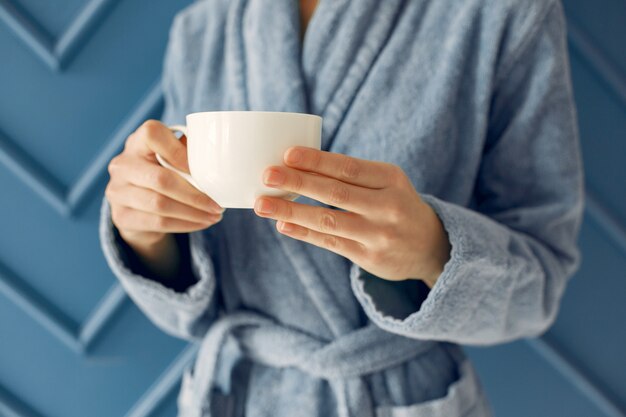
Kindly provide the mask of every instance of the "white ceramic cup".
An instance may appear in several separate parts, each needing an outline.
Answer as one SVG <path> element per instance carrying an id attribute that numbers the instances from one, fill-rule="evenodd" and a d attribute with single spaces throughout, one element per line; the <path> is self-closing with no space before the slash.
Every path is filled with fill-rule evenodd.
<path id="1" fill-rule="evenodd" d="M 263 171 L 269 166 L 282 165 L 284 152 L 291 146 L 302 146 L 320 149 L 322 117 L 299 113 L 244 111 L 193 112 L 186 116 L 186 126 L 176 125 L 168 126 L 173 132 L 180 131 L 187 137 L 187 150 L 189 166 L 191 175 L 184 173 L 170 165 L 162 156 L 156 155 L 158 162 L 163 166 L 175 172 L 224 208 L 253 208 L 256 198 L 261 195 L 275 196 L 293 200 L 299 195 L 267 187 L 262 182 Z"/>

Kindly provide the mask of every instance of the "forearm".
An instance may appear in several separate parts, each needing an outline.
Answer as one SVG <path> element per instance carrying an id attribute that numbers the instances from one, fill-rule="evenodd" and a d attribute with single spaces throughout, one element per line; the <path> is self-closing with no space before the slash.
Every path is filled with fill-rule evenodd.
<path id="1" fill-rule="evenodd" d="M 161 277 L 151 273 L 143 264 L 137 252 L 121 237 L 118 229 L 112 223 L 109 203 L 105 199 L 103 202 L 100 227 L 100 238 L 104 254 L 108 264 L 130 297 L 143 312 L 158 326 L 169 334 L 189 340 L 200 338 L 213 319 L 217 308 L 215 295 L 216 279 L 210 255 L 205 251 L 202 234 L 171 234 L 178 252 L 179 262 L 178 272 L 166 282 Z M 161 256 L 166 256 L 162 251 Z"/>
<path id="2" fill-rule="evenodd" d="M 173 234 L 167 234 L 160 239 L 153 241 L 149 241 L 134 239 L 120 230 L 120 236 L 134 252 L 142 267 L 163 282 L 167 282 L 176 278 L 179 274 L 181 267 L 181 251 Z"/>

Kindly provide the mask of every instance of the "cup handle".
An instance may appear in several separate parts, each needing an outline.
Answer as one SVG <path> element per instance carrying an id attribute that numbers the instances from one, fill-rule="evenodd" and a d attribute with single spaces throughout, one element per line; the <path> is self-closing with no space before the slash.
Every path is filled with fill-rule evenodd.
<path id="1" fill-rule="evenodd" d="M 160 155 L 157 152 L 156 158 L 160 165 L 167 169 L 171 170 L 180 176 L 196 188 L 201 191 L 203 190 L 200 187 L 192 177 L 192 176 L 174 167 L 169 163 Z M 183 125 L 172 125 L 167 127 L 173 132 L 179 131 L 188 137 L 187 132 L 187 127 Z"/>

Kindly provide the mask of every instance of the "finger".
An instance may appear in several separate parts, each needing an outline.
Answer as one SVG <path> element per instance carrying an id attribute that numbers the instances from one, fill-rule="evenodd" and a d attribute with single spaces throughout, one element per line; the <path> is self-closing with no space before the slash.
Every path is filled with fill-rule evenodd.
<path id="1" fill-rule="evenodd" d="M 172 131 L 164 124 L 156 120 L 146 120 L 133 134 L 133 139 L 129 139 L 129 146 L 137 151 L 143 156 L 147 156 L 151 157 L 155 154 L 159 154 L 168 162 L 175 167 L 188 173 L 189 171 L 186 146 L 178 140 Z"/>
<path id="2" fill-rule="evenodd" d="M 116 187 L 112 186 L 108 188 L 107 197 L 109 200 L 117 204 L 138 210 L 155 214 L 166 217 L 170 217 L 197 223 L 202 223 L 216 218 L 216 213 L 197 209 L 175 200 L 168 197 L 155 191 L 139 187 L 130 184 Z"/>
<path id="3" fill-rule="evenodd" d="M 285 152 L 284 161 L 286 165 L 301 170 L 319 173 L 325 176 L 335 178 L 341 181 L 362 187 L 375 188 L 375 189 L 384 188 L 392 184 L 399 168 L 394 165 L 382 162 L 365 160 L 336 153 L 321 151 L 313 148 L 301 147 L 291 147 Z"/>
<path id="4" fill-rule="evenodd" d="M 113 223 L 120 229 L 130 231 L 170 233 L 186 233 L 204 229 L 218 222 L 222 218 L 217 215 L 215 219 L 206 221 L 201 223 L 166 217 L 151 213 L 145 212 L 128 207 L 122 206 L 114 206 L 112 209 Z"/>
<path id="5" fill-rule="evenodd" d="M 187 205 L 204 211 L 217 212 L 222 212 L 223 210 L 217 203 L 208 196 L 195 188 L 177 174 L 155 163 L 149 162 L 142 159 L 122 155 L 117 158 L 115 163 L 109 166 L 112 176 L 118 176 L 127 182 L 136 186 L 149 189 L 158 192 Z"/>
<path id="6" fill-rule="evenodd" d="M 364 219 L 357 214 L 304 204 L 287 201 L 279 198 L 266 197 L 262 197 L 257 199 L 254 209 L 256 213 L 260 216 L 295 224 L 320 232 L 350 239 L 361 242 L 365 242 L 370 232 L 370 228 L 363 226 Z"/>
<path id="7" fill-rule="evenodd" d="M 371 209 L 376 202 L 376 197 L 373 190 L 348 184 L 338 180 L 321 175 L 317 175 L 295 169 L 284 167 L 275 166 L 267 169 L 264 173 L 263 179 L 265 184 L 271 187 L 296 193 L 311 198 L 329 205 L 358 213 L 363 213 Z"/>
<path id="8" fill-rule="evenodd" d="M 278 221 L 276 227 L 279 232 L 288 236 L 314 245 L 331 251 L 347 258 L 353 261 L 360 259 L 363 255 L 365 251 L 365 247 L 360 243 L 349 239 L 336 236 L 315 231 L 299 225 Z"/>

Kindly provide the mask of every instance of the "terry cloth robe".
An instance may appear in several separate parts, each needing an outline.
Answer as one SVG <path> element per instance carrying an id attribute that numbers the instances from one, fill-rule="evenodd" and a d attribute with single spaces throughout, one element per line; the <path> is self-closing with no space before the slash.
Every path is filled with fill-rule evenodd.
<path id="1" fill-rule="evenodd" d="M 554 321 L 566 283 L 580 261 L 575 241 L 581 220 L 583 184 L 568 60 L 562 6 L 558 0 L 321 0 L 301 44 L 297 0 L 203 0 L 186 7 L 174 20 L 164 61 L 165 123 L 184 123 L 186 113 L 211 110 L 258 110 L 314 113 L 323 117 L 323 150 L 399 165 L 441 219 L 451 243 L 451 257 L 432 290 L 417 281 L 390 282 L 372 275 L 339 255 L 277 233 L 273 220 L 259 218 L 252 210 L 227 209 L 221 222 L 204 231 L 177 236 L 187 255 L 189 287 L 177 288 L 158 281 L 138 266 L 112 226 L 109 204 L 104 200 L 100 233 L 106 259 L 132 299 L 154 323 L 170 334 L 201 343 L 195 366 L 185 373 L 178 401 L 180 416 L 323 417 L 466 417 L 491 415 L 479 383 L 459 344 L 489 345 L 542 334 Z M 323 205 L 301 196 L 298 202 Z"/>

